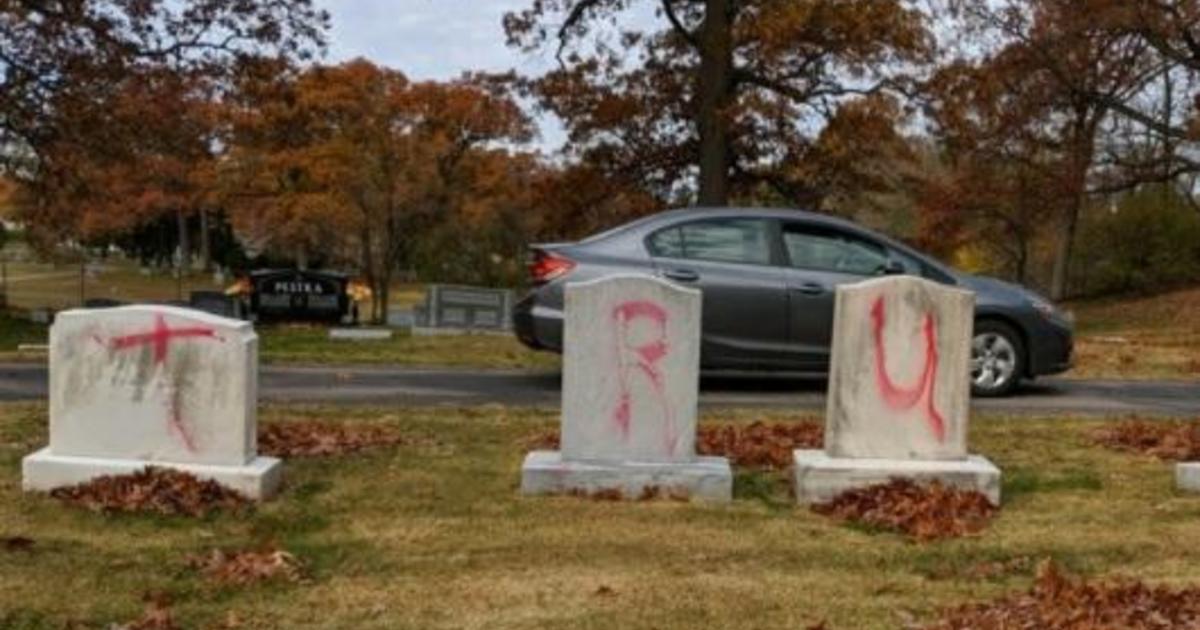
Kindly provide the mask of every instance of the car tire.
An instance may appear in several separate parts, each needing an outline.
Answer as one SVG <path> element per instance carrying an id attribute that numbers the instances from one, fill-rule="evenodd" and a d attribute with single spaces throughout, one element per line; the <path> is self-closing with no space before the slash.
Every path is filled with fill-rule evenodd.
<path id="1" fill-rule="evenodd" d="M 972 396 L 981 397 L 996 397 L 1005 396 L 1013 392 L 1019 384 L 1025 371 L 1026 359 L 1026 349 L 1021 335 L 1011 326 L 1003 322 L 992 320 L 976 321 L 971 347 L 970 374 Z"/>

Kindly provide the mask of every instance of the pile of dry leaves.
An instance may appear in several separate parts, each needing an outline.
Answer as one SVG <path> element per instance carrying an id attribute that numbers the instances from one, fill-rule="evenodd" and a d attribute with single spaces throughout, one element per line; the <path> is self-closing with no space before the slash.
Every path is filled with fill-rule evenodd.
<path id="1" fill-rule="evenodd" d="M 188 567 L 200 572 L 211 581 L 224 585 L 245 585 L 265 580 L 280 579 L 292 582 L 301 582 L 304 578 L 304 569 L 302 564 L 293 554 L 272 547 L 259 550 L 228 551 L 213 549 L 207 554 L 188 557 Z"/>
<path id="2" fill-rule="evenodd" d="M 697 432 L 696 451 L 701 455 L 728 457 L 734 465 L 746 467 L 785 470 L 793 465 L 793 451 L 797 449 L 817 449 L 823 446 L 823 426 L 815 421 L 801 421 L 787 423 L 772 423 L 756 422 L 749 424 L 731 424 L 715 426 L 700 426 Z M 537 450 L 557 450 L 560 446 L 559 431 L 547 431 L 524 439 L 525 448 Z"/>
<path id="3" fill-rule="evenodd" d="M 985 495 L 975 491 L 967 491 L 946 486 L 936 481 L 922 486 L 910 480 L 897 479 L 887 483 L 844 492 L 828 503 L 812 506 L 813 511 L 846 522 L 853 522 L 903 533 L 918 541 L 924 542 L 976 534 L 985 528 L 996 511 Z"/>
<path id="4" fill-rule="evenodd" d="M 340 423 L 328 423 L 309 421 L 296 421 L 268 424 L 260 427 L 258 438 L 259 452 L 265 455 L 284 458 L 332 456 L 348 454 L 373 448 L 400 444 L 406 441 L 393 428 L 383 426 Z"/>
<path id="5" fill-rule="evenodd" d="M 757 422 L 750 424 L 736 424 L 700 427 L 697 436 L 697 452 L 702 455 L 725 456 L 738 466 L 779 470 L 785 470 L 793 466 L 793 451 L 797 449 L 820 449 L 823 443 L 823 426 L 813 420 L 788 423 L 771 423 Z"/>
<path id="6" fill-rule="evenodd" d="M 991 603 L 968 605 L 947 612 L 942 620 L 924 630 L 999 630 L 1034 628 L 1041 630 L 1095 630 L 1103 628 L 1119 628 L 1123 630 L 1154 630 L 1200 628 L 1200 589 L 1172 590 L 1162 587 L 1151 587 L 1141 582 L 1123 581 L 1090 584 L 1064 576 L 1053 563 L 1042 563 L 1035 584 L 1029 593 L 1004 598 Z"/>
<path id="7" fill-rule="evenodd" d="M 1183 423 L 1160 421 L 1149 421 L 1133 419 L 1105 427 L 1095 432 L 1094 437 L 1097 443 L 1110 449 L 1153 456 L 1168 461 L 1188 461 L 1200 459 L 1200 422 Z"/>
<path id="8" fill-rule="evenodd" d="M 220 510 L 236 511 L 249 505 L 249 501 L 242 495 L 211 480 L 201 480 L 190 474 L 169 469 L 150 467 L 134 474 L 100 477 L 80 485 L 55 489 L 51 492 L 52 496 L 65 502 L 97 512 L 153 512 L 165 515 L 182 515 L 202 517 L 213 511 Z"/>

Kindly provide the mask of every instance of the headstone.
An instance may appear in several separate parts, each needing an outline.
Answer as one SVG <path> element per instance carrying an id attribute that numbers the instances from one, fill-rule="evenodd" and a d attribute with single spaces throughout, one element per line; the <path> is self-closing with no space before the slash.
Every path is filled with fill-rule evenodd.
<path id="1" fill-rule="evenodd" d="M 798 450 L 795 454 L 795 484 L 797 499 L 803 503 L 824 502 L 844 491 L 900 477 L 924 480 L 938 479 L 946 483 L 981 491 L 998 505 L 1000 472 L 989 460 L 967 454 L 970 384 L 969 367 L 974 315 L 974 294 L 913 276 L 892 276 L 837 287 L 827 407 L 824 451 Z"/>
<path id="2" fill-rule="evenodd" d="M 1181 462 L 1176 464 L 1176 486 L 1181 491 L 1191 493 L 1200 493 L 1200 462 Z"/>
<path id="3" fill-rule="evenodd" d="M 352 341 L 379 341 L 392 339 L 393 331 L 389 329 L 357 328 L 331 328 L 329 331 L 329 340 Z"/>
<path id="4" fill-rule="evenodd" d="M 695 452 L 701 301 L 701 293 L 646 276 L 612 276 L 588 282 L 568 284 L 566 294 L 561 440 L 561 451 L 535 451 L 528 455 L 523 466 L 522 492 L 528 494 L 620 492 L 625 498 L 635 498 L 649 492 L 689 496 L 706 500 L 729 501 L 732 490 L 732 478 L 728 460 L 717 457 L 698 457 Z"/>
<path id="5" fill-rule="evenodd" d="M 260 321 L 339 321 L 349 313 L 350 301 L 347 293 L 348 279 L 346 275 L 333 272 L 290 270 L 265 270 L 251 273 L 252 292 L 251 297 L 251 308 Z"/>
<path id="6" fill-rule="evenodd" d="M 415 324 L 415 312 L 411 309 L 389 309 L 387 317 L 387 325 L 391 327 L 400 328 L 412 328 Z"/>
<path id="7" fill-rule="evenodd" d="M 460 334 L 466 332 L 491 332 L 504 333 L 512 330 L 511 312 L 514 302 L 514 294 L 511 290 L 447 285 L 430 285 L 427 290 L 425 303 L 414 310 L 415 316 L 414 335 Z"/>
<path id="8" fill-rule="evenodd" d="M 253 498 L 268 498 L 278 487 L 281 469 L 279 460 L 256 455 L 256 428 L 258 339 L 250 324 L 183 308 L 143 305 L 99 310 L 75 310 L 58 313 L 50 334 L 50 446 L 25 458 L 23 465 L 25 489 L 44 490 L 80 483 L 101 475 L 131 473 L 150 465 L 175 468 L 225 484 Z"/>
<path id="9" fill-rule="evenodd" d="M 240 319 L 240 301 L 234 297 L 219 291 L 191 291 L 189 298 L 189 306 L 194 309 L 226 318 Z"/>

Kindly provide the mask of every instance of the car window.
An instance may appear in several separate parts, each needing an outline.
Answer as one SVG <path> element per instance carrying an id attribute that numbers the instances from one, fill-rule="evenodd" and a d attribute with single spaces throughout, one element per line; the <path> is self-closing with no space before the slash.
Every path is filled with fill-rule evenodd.
<path id="1" fill-rule="evenodd" d="M 651 254 L 657 257 L 669 257 L 720 262 L 760 264 L 771 264 L 770 234 L 769 223 L 761 219 L 721 219 L 694 222 L 660 231 L 651 236 L 648 243 Z"/>
<path id="2" fill-rule="evenodd" d="M 799 225 L 785 225 L 783 233 L 784 244 L 791 267 L 861 275 L 873 275 L 879 273 L 889 261 L 888 251 L 880 245 L 839 231 Z"/>

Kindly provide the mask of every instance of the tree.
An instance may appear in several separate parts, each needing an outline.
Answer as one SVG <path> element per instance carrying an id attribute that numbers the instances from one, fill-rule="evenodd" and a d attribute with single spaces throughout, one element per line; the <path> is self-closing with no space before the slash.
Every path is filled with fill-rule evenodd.
<path id="1" fill-rule="evenodd" d="M 361 269 L 376 295 L 374 320 L 385 318 L 391 282 L 397 269 L 416 263 L 417 243 L 448 219 L 465 213 L 488 214 L 487 205 L 497 197 L 495 181 L 507 172 L 495 163 L 506 144 L 518 144 L 531 138 L 531 124 L 515 102 L 484 77 L 467 77 L 457 81 L 412 83 L 401 73 L 358 60 L 337 66 L 315 66 L 298 74 L 273 73 L 261 67 L 247 74 L 238 98 L 231 105 L 233 120 L 232 150 L 223 167 L 235 222 L 244 234 L 258 235 L 262 247 L 291 248 L 302 262 L 315 249 L 338 252 L 341 261 Z"/>
<path id="2" fill-rule="evenodd" d="M 847 163 L 822 167 L 817 139 L 827 124 L 844 114 L 847 104 L 903 90 L 910 84 L 902 71 L 931 60 L 933 44 L 925 14 L 908 0 L 670 0 L 634 2 L 627 0 L 536 0 L 528 10 L 507 14 L 504 25 L 511 45 L 529 51 L 554 48 L 561 67 L 525 83 L 540 105 L 566 122 L 572 153 L 583 162 L 600 165 L 614 176 L 635 181 L 664 200 L 695 194 L 701 205 L 724 205 L 758 186 L 767 185 L 794 202 L 817 206 L 829 195 L 826 172 Z M 626 27 L 621 19 L 654 7 L 657 28 Z M 890 122 L 897 109 L 868 105 L 857 109 Z"/>
<path id="3" fill-rule="evenodd" d="M 1104 127 L 1113 114 L 1112 102 L 1126 102 L 1142 91 L 1160 70 L 1143 39 L 1107 27 L 1109 17 L 1120 7 L 1109 0 L 1008 0 L 988 3 L 967 2 L 964 14 L 972 28 L 999 37 L 1002 45 L 986 53 L 965 73 L 961 64 L 953 70 L 968 81 L 955 87 L 962 94 L 974 91 L 973 98 L 942 100 L 942 130 L 960 136 L 952 141 L 963 148 L 988 140 L 992 146 L 987 149 L 1028 166 L 1053 165 L 1058 177 L 1041 179 L 1056 187 L 1061 210 L 1057 213 L 1056 242 L 1050 293 L 1056 300 L 1069 296 L 1069 271 L 1079 218 L 1091 190 Z"/>
<path id="4" fill-rule="evenodd" d="M 250 57 L 269 54 L 288 59 L 305 59 L 319 48 L 328 17 L 308 0 L 272 0 L 264 2 L 209 0 L 181 3 L 168 0 L 84 0 L 63 3 L 11 0 L 0 5 L 0 170 L 23 184 L 23 216 L 44 246 L 138 223 L 147 204 L 159 208 L 179 192 L 177 182 L 192 175 L 191 157 L 212 151 L 200 138 L 181 139 L 180 130 L 172 129 L 172 107 L 193 105 L 198 91 L 220 89 L 233 66 Z M 135 210 L 130 212 L 119 194 L 133 196 Z"/>

